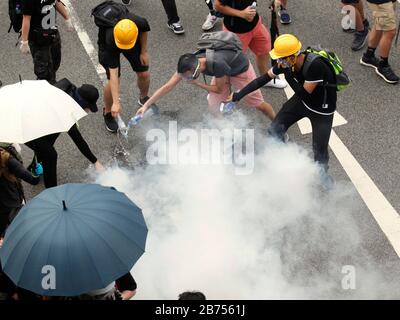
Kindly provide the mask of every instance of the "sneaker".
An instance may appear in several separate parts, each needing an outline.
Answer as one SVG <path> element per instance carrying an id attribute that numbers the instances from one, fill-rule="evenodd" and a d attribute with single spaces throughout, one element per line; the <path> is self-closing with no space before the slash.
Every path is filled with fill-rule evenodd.
<path id="1" fill-rule="evenodd" d="M 123 4 L 128 6 L 129 5 L 131 4 L 131 0 L 122 0 L 122 2 Z"/>
<path id="2" fill-rule="evenodd" d="M 279 14 L 281 24 L 289 24 L 291 23 L 291 19 L 290 15 L 287 10 L 286 8 L 282 7 L 281 8 L 278 12 L 278 16 Z"/>
<path id="3" fill-rule="evenodd" d="M 118 130 L 118 124 L 116 120 L 112 117 L 111 112 L 108 113 L 104 114 L 103 115 L 104 119 L 106 128 L 109 132 L 116 133 Z"/>
<path id="4" fill-rule="evenodd" d="M 360 60 L 360 64 L 365 66 L 375 68 L 373 69 L 377 70 L 379 66 L 379 60 L 376 56 L 368 57 L 364 54 Z"/>
<path id="5" fill-rule="evenodd" d="M 322 173 L 320 179 L 321 187 L 326 191 L 331 191 L 335 186 L 335 182 L 332 176 L 326 172 L 324 173 Z"/>
<path id="6" fill-rule="evenodd" d="M 218 17 L 216 15 L 212 15 L 210 12 L 207 16 L 206 20 L 202 26 L 202 30 L 204 31 L 208 31 L 212 29 L 214 27 L 218 20 Z"/>
<path id="7" fill-rule="evenodd" d="M 384 65 L 380 64 L 376 70 L 376 73 L 381 77 L 388 83 L 392 84 L 396 84 L 398 83 L 400 79 L 394 72 L 390 66 L 391 65 Z"/>
<path id="8" fill-rule="evenodd" d="M 369 32 L 368 28 L 364 28 L 364 31 L 360 32 L 357 31 L 355 34 L 353 42 L 351 46 L 351 49 L 354 51 L 358 51 L 362 49 L 365 45 L 367 42 Z"/>
<path id="9" fill-rule="evenodd" d="M 276 79 L 273 79 L 264 86 L 265 87 L 270 87 L 279 89 L 283 89 L 287 87 L 287 83 L 286 80 L 281 80 L 283 79 L 274 78 Z"/>
<path id="10" fill-rule="evenodd" d="M 139 105 L 142 106 L 151 98 L 149 96 L 145 96 L 145 97 L 139 99 L 138 102 Z"/>
<path id="11" fill-rule="evenodd" d="M 180 22 L 179 20 L 178 22 L 174 23 L 168 23 L 168 27 L 176 34 L 183 34 L 185 31 L 183 27 Z"/>
<path id="12" fill-rule="evenodd" d="M 283 139 L 284 143 L 288 143 L 290 140 L 289 134 L 287 133 L 285 133 L 283 137 Z"/>

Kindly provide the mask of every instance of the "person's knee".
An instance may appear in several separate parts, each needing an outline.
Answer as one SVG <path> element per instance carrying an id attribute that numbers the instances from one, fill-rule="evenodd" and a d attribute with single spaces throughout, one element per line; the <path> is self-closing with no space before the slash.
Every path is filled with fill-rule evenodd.
<path id="1" fill-rule="evenodd" d="M 136 73 L 138 78 L 143 81 L 144 80 L 149 80 L 150 78 L 150 72 L 146 71 L 144 72 L 138 72 Z"/>
<path id="2" fill-rule="evenodd" d="M 396 35 L 396 29 L 395 29 L 388 31 L 384 31 L 382 37 L 389 40 L 393 40 Z"/>

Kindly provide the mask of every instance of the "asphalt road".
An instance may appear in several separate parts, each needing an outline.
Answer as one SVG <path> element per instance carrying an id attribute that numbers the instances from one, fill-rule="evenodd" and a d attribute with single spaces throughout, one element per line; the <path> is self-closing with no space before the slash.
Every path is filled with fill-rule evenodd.
<path id="1" fill-rule="evenodd" d="M 399 175 L 400 161 L 399 156 L 400 142 L 399 109 L 400 93 L 397 86 L 387 85 L 372 72 L 357 63 L 362 53 L 350 51 L 352 36 L 342 32 L 340 26 L 341 15 L 338 1 L 314 0 L 289 1 L 293 24 L 281 28 L 281 32 L 289 32 L 298 35 L 304 45 L 320 44 L 337 52 L 341 57 L 353 81 L 352 87 L 339 95 L 338 111 L 349 123 L 334 130 L 396 210 L 400 213 L 400 182 Z M 174 71 L 180 54 L 194 51 L 194 43 L 201 33 L 201 26 L 208 11 L 202 0 L 177 0 L 180 17 L 186 31 L 184 36 L 176 36 L 166 27 L 166 18 L 160 0 L 134 0 L 133 11 L 148 19 L 152 28 L 149 41 L 149 50 L 151 58 L 151 88 L 152 92 L 166 81 Z M 362 240 L 362 251 L 372 258 L 374 270 L 390 284 L 386 297 L 400 297 L 400 260 L 361 199 L 355 191 L 354 202 L 357 208 L 352 214 Z M 4 85 L 17 82 L 19 74 L 25 79 L 34 79 L 32 60 L 29 56 L 22 56 L 15 46 L 16 34 L 8 34 L 7 2 L 3 0 L 0 4 L 0 28 L 2 35 L 0 54 L 0 78 Z M 101 82 L 76 33 L 67 33 L 61 21 L 63 48 L 63 60 L 57 78 L 67 77 L 77 84 L 91 83 L 101 87 Z M 185 126 L 191 126 L 203 122 L 205 92 L 181 85 L 174 93 L 163 99 L 161 105 L 165 119 L 176 119 Z M 87 181 L 89 177 L 88 164 L 65 133 L 57 142 L 59 183 Z M 115 136 L 105 131 L 101 114 L 87 116 L 80 123 L 80 130 L 97 156 L 105 163 L 111 163 L 116 141 Z M 137 107 L 138 90 L 135 85 L 135 77 L 124 61 L 123 66 L 122 88 L 123 116 L 125 120 L 134 113 Z M 83 1 L 72 0 L 73 5 L 93 43 L 97 42 L 97 30 L 90 16 L 90 9 L 102 1 L 89 0 Z M 264 90 L 264 95 L 277 111 L 287 97 L 282 90 Z M 349 182 L 348 177 L 335 157 L 331 154 L 330 171 L 337 181 Z M 258 130 L 264 130 L 270 121 L 254 112 L 243 110 L 251 119 L 251 125 Z M 310 148 L 310 135 L 302 136 L 296 125 L 290 131 L 291 139 Z M 400 74 L 400 61 L 397 48 L 393 48 L 390 63 Z M 266 1 L 260 1 L 259 8 L 265 22 L 269 23 Z M 26 185 L 26 192 L 29 198 L 40 192 L 44 186 L 32 188 Z M 365 266 L 370 260 L 364 259 L 365 255 L 359 255 L 351 264 Z M 132 152 L 136 161 L 140 161 L 142 148 L 137 147 Z M 26 161 L 30 161 L 31 153 L 25 146 L 22 152 Z M 357 297 L 357 293 L 347 293 L 338 297 Z"/>

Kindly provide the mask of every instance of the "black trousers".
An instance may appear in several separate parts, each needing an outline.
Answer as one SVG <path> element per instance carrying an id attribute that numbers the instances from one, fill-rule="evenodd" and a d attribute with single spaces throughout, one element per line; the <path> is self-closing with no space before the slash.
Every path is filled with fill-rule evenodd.
<path id="1" fill-rule="evenodd" d="M 162 0 L 162 3 L 163 5 L 168 18 L 168 23 L 170 24 L 178 22 L 180 19 L 178 15 L 177 8 L 175 0 Z"/>
<path id="2" fill-rule="evenodd" d="M 39 138 L 26 143 L 27 146 L 34 151 L 37 157 L 37 161 L 42 163 L 43 169 L 43 174 L 45 187 L 49 188 L 57 186 L 57 162 L 58 156 L 57 152 L 54 147 L 54 145 L 59 135 L 59 133 L 54 134 Z"/>
<path id="3" fill-rule="evenodd" d="M 312 127 L 312 135 L 314 158 L 315 161 L 322 165 L 325 170 L 328 170 L 329 154 L 328 148 L 330 136 L 332 128 L 333 119 L 334 115 L 321 115 L 311 111 L 305 107 L 301 99 L 294 95 L 291 99 L 286 102 L 278 113 L 268 130 L 269 134 L 279 139 L 283 140 L 286 132 L 293 124 L 305 117 L 310 119 Z"/>
<path id="4" fill-rule="evenodd" d="M 29 41 L 29 44 L 33 60 L 34 66 L 34 72 L 38 80 L 46 80 L 53 85 L 56 81 L 56 73 L 60 67 L 61 61 L 61 39 L 59 33 L 57 33 L 57 36 L 51 44 L 47 45 L 40 45 L 35 41 Z"/>

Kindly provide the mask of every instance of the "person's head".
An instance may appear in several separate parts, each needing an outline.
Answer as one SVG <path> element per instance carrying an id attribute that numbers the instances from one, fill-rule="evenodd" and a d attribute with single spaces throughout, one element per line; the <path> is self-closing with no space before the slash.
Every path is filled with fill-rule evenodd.
<path id="1" fill-rule="evenodd" d="M 135 45 L 138 37 L 139 31 L 137 26 L 132 20 L 128 19 L 123 19 L 116 24 L 114 28 L 114 37 L 116 46 L 120 49 L 127 50 L 132 49 Z"/>
<path id="2" fill-rule="evenodd" d="M 200 62 L 198 58 L 195 54 L 189 53 L 182 55 L 179 59 L 177 67 L 177 73 L 185 80 L 193 80 L 197 79 L 200 75 L 201 71 L 200 70 Z"/>
<path id="3" fill-rule="evenodd" d="M 289 34 L 283 34 L 276 39 L 274 43 L 274 48 L 270 52 L 270 56 L 273 60 L 277 60 L 278 64 L 282 65 L 284 67 L 292 67 L 297 63 L 297 58 L 301 52 L 302 45 L 298 38 L 293 35 Z"/>
<path id="4" fill-rule="evenodd" d="M 206 300 L 206 296 L 201 292 L 197 291 L 186 291 L 188 292 L 181 293 L 178 300 Z"/>
<path id="5" fill-rule="evenodd" d="M 98 110 L 97 103 L 99 96 L 99 92 L 97 88 L 92 85 L 87 84 L 83 84 L 82 86 L 76 89 L 75 95 L 75 99 L 82 108 L 87 112 L 91 111 L 92 112 L 97 112 Z"/>

